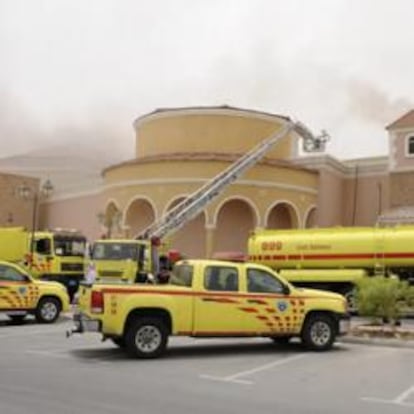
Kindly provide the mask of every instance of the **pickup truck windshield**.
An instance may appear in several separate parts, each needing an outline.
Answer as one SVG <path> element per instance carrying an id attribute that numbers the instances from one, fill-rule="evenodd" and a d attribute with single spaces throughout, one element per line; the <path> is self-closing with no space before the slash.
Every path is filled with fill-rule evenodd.
<path id="1" fill-rule="evenodd" d="M 129 243 L 96 243 L 93 247 L 92 256 L 92 260 L 123 260 L 130 259 L 136 261 L 138 258 L 138 250 L 142 250 L 145 246 Z"/>

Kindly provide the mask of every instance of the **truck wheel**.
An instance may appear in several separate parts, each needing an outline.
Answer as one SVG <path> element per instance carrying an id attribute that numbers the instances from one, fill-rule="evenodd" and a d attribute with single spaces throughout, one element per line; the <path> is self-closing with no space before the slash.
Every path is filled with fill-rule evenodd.
<path id="1" fill-rule="evenodd" d="M 46 298 L 41 298 L 37 306 L 35 313 L 36 320 L 40 323 L 44 323 L 47 324 L 52 323 L 56 321 L 60 314 L 61 308 L 61 304 L 59 300 L 53 297 L 44 297 Z"/>
<path id="2" fill-rule="evenodd" d="M 307 348 L 318 351 L 323 351 L 331 348 L 336 338 L 336 329 L 334 319 L 328 315 L 320 313 L 321 314 L 313 314 L 306 319 L 301 335 L 302 341 Z"/>
<path id="3" fill-rule="evenodd" d="M 133 321 L 128 328 L 125 335 L 125 343 L 128 354 L 137 358 L 154 358 L 160 356 L 165 351 L 168 340 L 168 332 L 166 327 L 160 318 L 142 317 L 144 318 L 138 318 Z"/>

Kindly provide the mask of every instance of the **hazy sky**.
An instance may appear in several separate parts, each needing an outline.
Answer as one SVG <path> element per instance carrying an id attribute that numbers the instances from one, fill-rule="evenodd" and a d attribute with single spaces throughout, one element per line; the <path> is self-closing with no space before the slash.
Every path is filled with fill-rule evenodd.
<path id="1" fill-rule="evenodd" d="M 113 154 L 132 159 L 134 137 L 131 123 L 135 118 L 161 107 L 228 105 L 287 115 L 301 120 L 316 131 L 325 128 L 333 137 L 327 151 L 340 158 L 386 155 L 387 151 L 386 125 L 414 106 L 414 31 L 413 27 L 414 4 L 411 0 L 94 0 L 0 0 L 0 158 L 50 145 L 65 146 L 72 137 L 78 144 L 67 149 L 77 151 L 86 142 L 104 141 L 103 149 L 114 145 Z"/>

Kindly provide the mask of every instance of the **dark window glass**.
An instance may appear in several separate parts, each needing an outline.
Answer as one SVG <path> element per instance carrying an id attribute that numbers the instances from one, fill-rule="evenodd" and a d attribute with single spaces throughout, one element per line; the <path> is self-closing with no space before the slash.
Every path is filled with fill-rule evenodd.
<path id="1" fill-rule="evenodd" d="M 408 139 L 408 154 L 410 155 L 414 155 L 414 136 L 410 136 Z"/>
<path id="2" fill-rule="evenodd" d="M 55 236 L 54 239 L 54 248 L 56 256 L 77 256 L 81 257 L 84 256 L 86 248 L 86 239 L 82 238 L 73 238 L 69 237 Z M 42 253 L 45 254 L 51 254 L 49 253 Z"/>
<path id="3" fill-rule="evenodd" d="M 222 291 L 238 291 L 239 287 L 239 280 L 238 269 L 234 267 L 226 266 L 208 266 L 205 270 L 204 281 L 204 285 L 205 289 L 209 290 Z"/>
<path id="4" fill-rule="evenodd" d="M 248 292 L 261 293 L 283 293 L 283 284 L 272 274 L 260 269 L 248 269 L 247 274 L 247 288 Z"/>
<path id="5" fill-rule="evenodd" d="M 92 255 L 92 259 L 103 260 L 124 260 L 129 259 L 137 261 L 139 257 L 138 254 L 138 246 L 136 243 L 132 244 L 124 243 L 98 243 L 94 245 Z M 141 254 L 144 254 L 143 250 Z"/>
<path id="6" fill-rule="evenodd" d="M 51 253 L 51 241 L 49 238 L 45 238 L 43 239 L 39 239 L 35 241 L 35 251 L 40 254 L 45 255 L 50 255 Z"/>
<path id="7" fill-rule="evenodd" d="M 27 281 L 27 277 L 23 274 L 13 267 L 8 266 L 4 265 L 0 265 L 0 281 L 6 281 L 23 282 Z"/>
<path id="8" fill-rule="evenodd" d="M 169 283 L 174 285 L 190 287 L 192 286 L 193 272 L 193 266 L 182 264 L 181 265 L 177 265 L 173 268 L 169 281 Z"/>

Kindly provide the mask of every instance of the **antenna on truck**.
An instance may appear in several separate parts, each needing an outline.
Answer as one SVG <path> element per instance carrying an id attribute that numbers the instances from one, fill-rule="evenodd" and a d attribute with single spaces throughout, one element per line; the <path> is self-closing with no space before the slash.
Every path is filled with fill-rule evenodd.
<path id="1" fill-rule="evenodd" d="M 278 142 L 287 136 L 289 133 L 294 132 L 300 136 L 304 142 L 304 150 L 307 152 L 319 152 L 324 150 L 325 145 L 329 138 L 328 134 L 324 131 L 318 136 L 314 136 L 308 128 L 302 123 L 288 120 L 283 127 L 283 128 L 262 141 L 224 170 L 210 180 L 200 188 L 190 195 L 159 219 L 154 222 L 140 233 L 137 238 L 151 240 L 155 244 L 160 239 L 175 232 L 204 209 L 210 202 L 221 194 L 228 185 L 235 181 L 244 173 L 262 159 L 269 150 Z"/>

